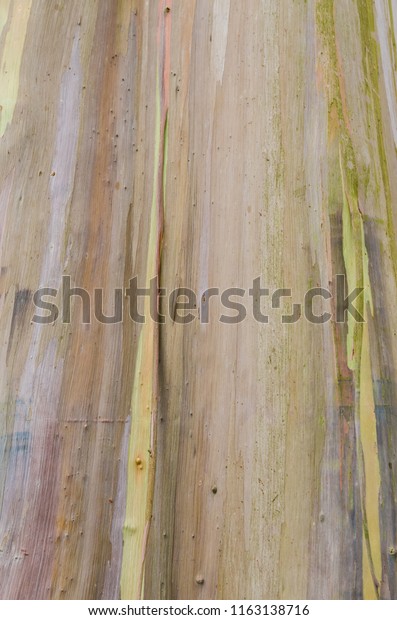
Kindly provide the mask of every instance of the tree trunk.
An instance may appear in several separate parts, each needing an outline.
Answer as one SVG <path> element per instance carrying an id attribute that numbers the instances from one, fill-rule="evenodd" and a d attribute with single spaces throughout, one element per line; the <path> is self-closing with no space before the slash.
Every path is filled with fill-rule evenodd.
<path id="1" fill-rule="evenodd" d="M 397 0 L 89 0 L 0 0 L 0 590 L 1 598 L 128 599 L 397 598 L 397 332 L 395 327 L 397 248 Z M 153 290 L 134 308 L 134 286 Z M 154 320 L 156 301 L 166 323 Z"/>

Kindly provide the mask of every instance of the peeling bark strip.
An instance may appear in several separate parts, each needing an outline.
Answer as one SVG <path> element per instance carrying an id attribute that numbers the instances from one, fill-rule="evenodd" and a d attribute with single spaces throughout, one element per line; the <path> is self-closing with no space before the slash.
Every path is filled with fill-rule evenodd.
<path id="1" fill-rule="evenodd" d="M 143 593 L 144 576 L 147 542 L 152 515 L 156 456 L 157 414 L 159 394 L 158 368 L 159 364 L 159 325 L 150 320 L 142 329 L 139 339 L 131 404 L 131 436 L 128 461 L 126 519 L 124 530 L 123 564 L 121 578 L 121 595 L 123 599 L 141 598 Z M 170 63 L 171 0 L 162 0 L 158 5 L 157 50 L 156 94 L 156 115 L 154 149 L 154 168 L 153 191 L 145 288 L 149 288 L 151 279 L 156 276 L 161 283 L 161 249 L 163 237 L 167 139 L 167 120 L 169 101 Z M 150 316 L 150 299 L 146 297 L 144 317 Z"/>
<path id="2" fill-rule="evenodd" d="M 397 302 L 397 3 L 393 0 L 251 0 L 245 3 L 226 0 L 56 0 L 0 0 L 0 453 L 0 598 L 66 599 L 363 598 L 397 599 L 397 330 L 394 322 Z M 209 323 L 155 323 L 84 324 L 78 298 L 71 309 L 71 324 L 33 325 L 33 293 L 40 287 L 59 288 L 66 274 L 74 287 L 103 288 L 104 308 L 110 307 L 114 291 L 136 276 L 143 288 L 154 276 L 167 291 L 189 286 L 201 298 L 209 288 L 248 287 L 259 274 L 266 288 L 290 288 L 300 300 L 312 287 L 331 287 L 341 273 L 350 289 L 365 289 L 355 302 L 364 324 L 347 312 L 345 322 L 262 325 L 249 316 L 236 326 L 211 320 L 213 297 L 208 305 Z"/>

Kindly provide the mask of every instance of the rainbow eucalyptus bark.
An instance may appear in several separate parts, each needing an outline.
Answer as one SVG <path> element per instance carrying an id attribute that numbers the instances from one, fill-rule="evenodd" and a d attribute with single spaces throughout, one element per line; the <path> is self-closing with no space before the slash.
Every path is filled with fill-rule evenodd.
<path id="1" fill-rule="evenodd" d="M 396 62 L 397 5 L 391 0 L 253 0 L 244 4 L 225 0 L 92 0 L 0 0 L 0 594 L 1 598 L 106 599 L 214 599 L 397 598 L 396 557 L 397 333 L 394 322 L 397 293 L 397 103 Z M 129 295 L 123 297 L 122 322 L 105 320 L 120 313 L 120 295 L 134 279 L 147 290 L 156 277 L 157 296 L 146 296 L 132 320 Z M 175 320 L 184 310 L 175 291 L 194 291 L 185 308 L 195 319 Z M 238 322 L 218 320 L 239 310 L 232 289 L 247 311 Z M 64 316 L 61 292 L 67 277 L 71 316 Z M 99 289 L 102 320 L 93 312 Z M 153 309 L 166 318 L 164 323 L 152 321 Z M 33 321 L 36 313 L 52 320 Z"/>

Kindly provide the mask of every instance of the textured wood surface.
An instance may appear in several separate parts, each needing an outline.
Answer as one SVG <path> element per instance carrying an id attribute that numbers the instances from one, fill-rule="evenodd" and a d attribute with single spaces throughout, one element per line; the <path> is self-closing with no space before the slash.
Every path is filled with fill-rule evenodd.
<path id="1" fill-rule="evenodd" d="M 0 0 L 0 597 L 5 598 L 397 598 L 397 374 L 396 287 L 397 165 L 397 0 L 89 0 Z M 119 324 L 83 323 L 80 300 L 73 305 L 71 324 L 35 325 L 33 295 L 40 286 L 61 289 L 62 276 L 70 276 L 72 286 L 104 289 L 105 313 L 111 315 L 115 288 L 125 288 L 135 275 L 143 287 L 156 275 L 167 290 L 190 286 L 210 314 L 210 322 L 138 324 L 125 317 Z M 247 318 L 236 326 L 218 322 L 219 301 L 201 298 L 208 287 L 250 289 L 257 275 L 268 289 L 292 288 L 292 298 L 280 303 L 287 310 L 314 286 L 328 287 L 334 297 L 318 308 L 333 312 L 333 320 L 315 325 L 303 319 L 286 325 L 264 297 L 270 323 L 255 322 L 247 292 Z M 345 274 L 349 289 L 365 288 L 356 305 L 366 322 L 335 322 L 335 275 Z"/>

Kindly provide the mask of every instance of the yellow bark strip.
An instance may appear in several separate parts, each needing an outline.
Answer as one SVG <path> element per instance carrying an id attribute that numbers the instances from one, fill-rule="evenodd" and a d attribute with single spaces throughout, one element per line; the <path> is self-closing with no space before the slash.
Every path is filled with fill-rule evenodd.
<path id="1" fill-rule="evenodd" d="M 126 520 L 124 527 L 124 544 L 121 580 L 121 598 L 142 598 L 144 585 L 144 571 L 148 536 L 152 515 L 156 451 L 156 425 L 158 401 L 159 325 L 152 320 L 150 309 L 150 298 L 145 297 L 145 323 L 140 334 L 139 345 L 131 405 L 131 437 L 128 461 Z M 161 251 L 163 232 L 165 181 L 167 161 L 167 147 L 168 141 L 167 124 L 169 89 L 169 80 L 170 22 L 169 15 L 171 3 L 160 0 L 158 4 L 158 30 L 157 37 L 158 55 L 156 77 L 156 110 L 154 156 L 154 170 L 148 253 L 145 287 L 149 289 L 151 279 L 161 275 Z"/>
<path id="2" fill-rule="evenodd" d="M 24 46 L 28 21 L 32 4 L 31 0 L 17 0 L 13 5 L 13 12 L 9 28 L 7 34 L 1 61 L 0 78 L 0 138 L 4 133 L 8 124 L 12 119 L 18 95 L 20 68 Z M 0 26 L 4 19 L 2 12 Z"/>
<path id="3" fill-rule="evenodd" d="M 359 414 L 360 428 L 360 438 L 363 456 L 364 478 L 365 482 L 363 502 L 364 506 L 363 525 L 364 529 L 363 546 L 363 583 L 365 599 L 379 599 L 379 586 L 382 572 L 380 538 L 379 507 L 380 474 L 378 453 L 374 398 L 372 388 L 371 365 L 369 345 L 368 325 L 366 323 L 363 328 L 363 335 L 361 357 L 360 380 L 360 410 Z"/>
<path id="4" fill-rule="evenodd" d="M 131 403 L 131 435 L 128 462 L 126 519 L 123 531 L 124 535 L 123 561 L 121 579 L 121 595 L 122 599 L 140 598 L 142 594 L 146 539 L 151 513 L 150 482 L 150 468 L 154 467 L 153 461 L 155 457 L 152 444 L 153 427 L 152 422 L 153 409 L 156 405 L 154 390 L 154 375 L 157 371 L 156 366 L 155 342 L 157 329 L 150 317 L 150 300 L 146 296 L 144 311 L 146 322 L 142 327 L 139 344 Z M 155 277 L 156 247 L 158 224 L 157 200 L 158 190 L 157 166 L 155 162 L 154 172 L 151 223 L 148 252 L 148 260 L 145 287 L 149 288 L 151 278 Z M 154 161 L 158 163 L 160 155 L 160 96 L 159 85 L 157 81 L 156 134 Z"/>
<path id="5" fill-rule="evenodd" d="M 381 561 L 379 507 L 380 473 L 377 445 L 377 436 L 374 400 L 373 396 L 368 327 L 367 323 L 357 323 L 349 312 L 347 343 L 348 365 L 355 375 L 357 395 L 356 400 L 356 411 L 359 442 L 358 447 L 359 468 L 362 467 L 361 476 L 361 484 L 363 519 L 363 578 L 364 598 L 368 599 L 379 598 L 379 589 L 381 578 Z M 343 209 L 343 251 L 349 292 L 361 286 L 364 290 L 359 305 L 361 314 L 365 320 L 368 309 L 372 309 L 372 302 L 368 271 L 368 257 L 364 238 L 363 221 L 358 205 L 358 200 L 354 193 L 354 184 L 348 182 L 341 153 L 340 160 L 344 202 Z M 349 161 L 344 165 L 353 167 L 353 162 Z"/>

